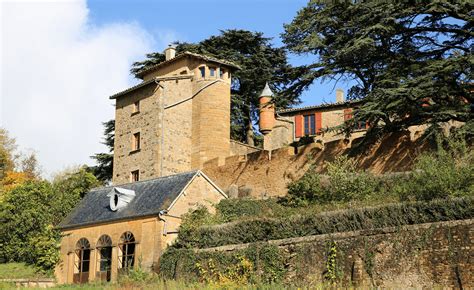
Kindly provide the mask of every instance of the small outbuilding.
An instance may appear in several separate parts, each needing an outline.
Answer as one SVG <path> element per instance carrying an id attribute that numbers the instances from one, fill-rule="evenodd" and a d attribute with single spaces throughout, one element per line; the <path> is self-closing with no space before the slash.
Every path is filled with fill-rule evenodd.
<path id="1" fill-rule="evenodd" d="M 61 248 L 61 260 L 56 268 L 55 273 L 59 283 L 83 283 L 96 280 L 113 281 L 122 273 L 134 267 L 140 267 L 147 271 L 152 271 L 157 264 L 160 256 L 166 247 L 176 238 L 182 215 L 199 206 L 205 206 L 212 212 L 216 203 L 228 196 L 220 189 L 202 172 L 198 170 L 159 178 L 116 186 L 100 188 L 90 191 L 65 220 L 60 223 L 59 227 L 62 233 Z"/>

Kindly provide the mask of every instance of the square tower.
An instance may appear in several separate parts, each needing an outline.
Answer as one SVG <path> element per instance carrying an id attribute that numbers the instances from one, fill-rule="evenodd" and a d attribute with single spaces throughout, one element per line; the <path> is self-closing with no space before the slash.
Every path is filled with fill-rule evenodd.
<path id="1" fill-rule="evenodd" d="M 170 47 L 164 52 L 168 59 L 137 74 L 143 80 L 140 84 L 109 97 L 116 100 L 113 183 L 117 184 L 159 177 L 201 168 L 205 161 L 216 158 L 222 159 L 230 155 L 230 98 L 231 72 L 239 67 L 226 61 L 188 52 L 181 53 L 174 58 L 174 49 Z"/>

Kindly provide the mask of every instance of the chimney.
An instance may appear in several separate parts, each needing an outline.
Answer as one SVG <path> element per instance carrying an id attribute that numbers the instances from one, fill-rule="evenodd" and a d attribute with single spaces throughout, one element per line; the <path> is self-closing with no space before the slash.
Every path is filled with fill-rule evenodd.
<path id="1" fill-rule="evenodd" d="M 272 100 L 273 95 L 274 95 L 269 86 L 267 82 L 259 98 L 259 129 L 262 134 L 268 134 L 273 128 L 275 121 L 275 109 Z"/>
<path id="2" fill-rule="evenodd" d="M 165 54 L 165 60 L 167 61 L 175 57 L 176 53 L 176 50 L 174 46 L 170 44 L 165 50 L 164 52 Z"/>
<path id="3" fill-rule="evenodd" d="M 336 89 L 336 103 L 341 103 L 345 101 L 344 95 L 344 91 L 341 89 Z"/>

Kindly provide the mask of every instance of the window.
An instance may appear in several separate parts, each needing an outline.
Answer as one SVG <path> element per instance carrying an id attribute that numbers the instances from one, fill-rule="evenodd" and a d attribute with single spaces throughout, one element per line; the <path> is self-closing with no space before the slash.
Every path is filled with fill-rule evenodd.
<path id="1" fill-rule="evenodd" d="M 133 134 L 132 146 L 132 150 L 135 151 L 140 149 L 140 133 L 138 132 Z"/>
<path id="2" fill-rule="evenodd" d="M 205 67 L 203 66 L 204 67 L 199 67 L 200 73 L 202 78 L 206 77 L 205 76 Z"/>
<path id="3" fill-rule="evenodd" d="M 131 180 L 132 182 L 136 182 L 139 181 L 139 170 L 134 170 L 136 171 L 132 171 L 131 174 Z"/>
<path id="4" fill-rule="evenodd" d="M 140 101 L 136 101 L 135 103 L 134 101 L 132 113 L 138 113 L 140 110 Z"/>
<path id="5" fill-rule="evenodd" d="M 125 232 L 121 237 L 119 245 L 119 269 L 121 269 L 121 272 L 126 271 L 134 266 L 134 262 L 135 250 L 136 242 L 134 236 L 131 232 Z"/>
<path id="6" fill-rule="evenodd" d="M 98 254 L 97 257 L 97 278 L 102 281 L 111 281 L 111 272 L 112 250 L 112 241 L 109 235 L 102 235 L 99 239 L 97 243 L 96 249 Z"/>
<path id="7" fill-rule="evenodd" d="M 220 68 L 220 76 L 221 80 L 223 77 L 224 79 L 225 69 Z"/>
<path id="8" fill-rule="evenodd" d="M 307 135 L 315 135 L 316 133 L 315 115 L 313 114 L 309 115 L 305 115 L 304 118 L 304 134 Z"/>
<path id="9" fill-rule="evenodd" d="M 214 77 L 216 73 L 215 74 L 216 70 L 214 67 L 210 67 L 209 71 L 210 69 L 210 76 L 213 77 Z"/>
<path id="10" fill-rule="evenodd" d="M 73 283 L 87 283 L 89 278 L 90 258 L 91 254 L 90 245 L 89 241 L 85 238 L 81 238 L 76 244 L 75 256 L 74 263 L 74 268 Z"/>

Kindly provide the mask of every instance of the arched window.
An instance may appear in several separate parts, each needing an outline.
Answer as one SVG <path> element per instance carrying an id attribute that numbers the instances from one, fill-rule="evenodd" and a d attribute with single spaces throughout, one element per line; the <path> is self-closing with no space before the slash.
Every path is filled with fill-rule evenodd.
<path id="1" fill-rule="evenodd" d="M 91 252 L 90 245 L 89 241 L 85 238 L 80 238 L 76 244 L 75 255 L 75 263 L 73 281 L 75 283 L 84 283 L 88 282 L 89 275 L 90 257 Z"/>
<path id="2" fill-rule="evenodd" d="M 97 254 L 97 277 L 102 281 L 111 281 L 111 272 L 112 250 L 112 241 L 109 235 L 102 235 L 99 239 L 96 246 Z"/>
<path id="3" fill-rule="evenodd" d="M 135 250 L 136 242 L 134 236 L 131 232 L 125 232 L 121 237 L 119 245 L 119 268 L 124 269 L 128 269 L 133 267 L 134 266 L 135 258 Z"/>

